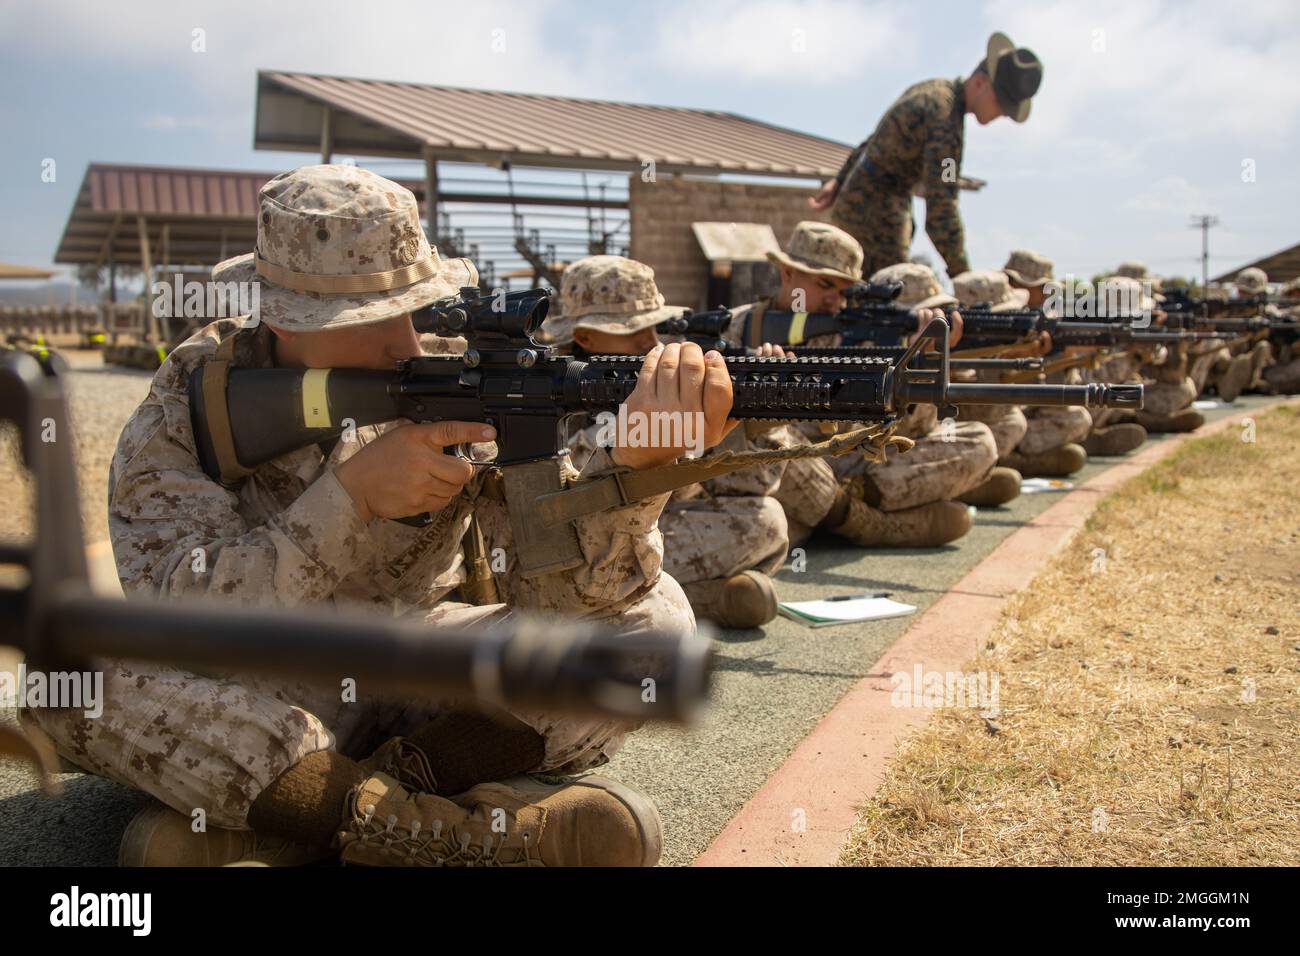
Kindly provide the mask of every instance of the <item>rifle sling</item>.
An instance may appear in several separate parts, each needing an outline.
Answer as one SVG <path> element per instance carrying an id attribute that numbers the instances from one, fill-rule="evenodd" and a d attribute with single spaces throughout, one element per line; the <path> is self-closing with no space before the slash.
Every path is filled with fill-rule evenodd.
<path id="1" fill-rule="evenodd" d="M 914 444 L 911 439 L 893 435 L 895 422 L 869 424 L 837 435 L 817 443 L 777 449 L 740 452 L 723 452 L 707 458 L 688 460 L 641 471 L 626 470 L 579 482 L 561 491 L 540 496 L 536 502 L 542 523 L 548 527 L 722 476 L 746 467 L 778 461 L 859 453 L 874 461 L 884 461 L 889 446 L 904 452 Z"/>
<path id="2" fill-rule="evenodd" d="M 219 468 L 221 481 L 226 484 L 231 484 L 253 473 L 251 469 L 246 468 L 240 464 L 235 449 L 227 401 L 227 381 L 232 362 L 236 336 L 232 335 L 221 342 L 213 358 L 204 364 L 203 379 L 203 396 L 208 430 Z"/>
<path id="3" fill-rule="evenodd" d="M 751 310 L 747 318 L 748 346 L 757 349 L 763 344 L 763 318 L 767 310 L 767 301 L 760 300 Z"/>

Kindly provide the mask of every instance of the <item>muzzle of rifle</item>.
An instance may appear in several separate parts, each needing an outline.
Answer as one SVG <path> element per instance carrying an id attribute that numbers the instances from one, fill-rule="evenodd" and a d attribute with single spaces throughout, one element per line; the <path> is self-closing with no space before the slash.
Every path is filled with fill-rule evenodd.
<path id="1" fill-rule="evenodd" d="M 1139 384 L 1092 383 L 1073 385 L 954 383 L 946 386 L 936 381 L 906 381 L 900 387 L 900 400 L 907 403 L 926 402 L 935 404 L 974 405 L 982 404 L 1044 406 L 1080 406 L 1088 408 L 1110 408 L 1141 409 L 1143 405 L 1143 386 Z"/>

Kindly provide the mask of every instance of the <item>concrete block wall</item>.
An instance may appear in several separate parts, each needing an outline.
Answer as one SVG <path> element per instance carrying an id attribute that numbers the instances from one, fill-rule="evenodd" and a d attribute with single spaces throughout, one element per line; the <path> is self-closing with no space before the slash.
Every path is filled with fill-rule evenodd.
<path id="1" fill-rule="evenodd" d="M 769 223 L 783 247 L 796 223 L 805 219 L 826 219 L 826 214 L 816 214 L 808 208 L 806 199 L 817 189 L 814 183 L 801 187 L 691 179 L 660 174 L 655 182 L 643 182 L 639 176 L 629 176 L 630 256 L 651 266 L 655 271 L 657 285 L 668 303 L 702 310 L 716 304 L 706 302 L 709 267 L 691 229 L 692 222 L 708 221 Z"/>

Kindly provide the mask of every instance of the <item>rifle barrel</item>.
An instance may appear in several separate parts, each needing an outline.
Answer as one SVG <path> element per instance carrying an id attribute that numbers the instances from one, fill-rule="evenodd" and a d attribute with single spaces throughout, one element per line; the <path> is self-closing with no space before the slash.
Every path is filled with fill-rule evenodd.
<path id="1" fill-rule="evenodd" d="M 375 690 L 422 699 L 473 698 L 511 707 L 533 707 L 633 719 L 688 720 L 707 699 L 710 641 L 696 634 L 614 634 L 577 621 L 554 622 L 513 615 L 495 629 L 434 629 L 409 620 L 284 609 L 258 610 L 196 603 L 132 602 L 78 594 L 52 603 L 45 616 L 40 659 L 50 663 L 106 658 L 165 661 L 190 669 L 261 673 L 335 684 L 351 677 L 361 693 Z M 654 702 L 643 702 L 644 679 L 654 680 Z"/>

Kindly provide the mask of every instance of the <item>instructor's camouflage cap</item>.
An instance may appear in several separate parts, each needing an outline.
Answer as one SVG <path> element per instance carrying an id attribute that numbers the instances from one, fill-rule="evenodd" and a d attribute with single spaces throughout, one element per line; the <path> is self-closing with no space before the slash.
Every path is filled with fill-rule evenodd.
<path id="1" fill-rule="evenodd" d="M 1044 256 L 1030 250 L 1012 250 L 1002 270 L 1013 282 L 1020 286 L 1040 286 L 1053 279 L 1053 262 Z"/>
<path id="2" fill-rule="evenodd" d="M 304 166 L 270 179 L 259 192 L 256 252 L 221 261 L 213 270 L 213 281 L 259 283 L 259 316 L 272 327 L 296 331 L 313 331 L 366 325 L 396 317 L 457 293 L 459 287 L 478 284 L 478 272 L 468 259 L 442 260 L 427 240 L 420 221 L 417 202 L 411 191 L 368 170 L 348 165 Z"/>
<path id="3" fill-rule="evenodd" d="M 1007 275 L 1002 271 L 989 270 L 964 272 L 953 278 L 954 289 L 960 307 L 988 306 L 991 312 L 1015 311 L 1026 307 L 1029 297 L 1029 290 L 1012 288 Z"/>
<path id="4" fill-rule="evenodd" d="M 620 256 L 596 255 L 570 264 L 564 271 L 560 295 L 560 314 L 548 317 L 537 334 L 538 341 L 553 345 L 572 343 L 575 329 L 582 328 L 622 335 L 631 334 L 681 314 L 685 307 L 667 306 L 655 283 L 653 270 L 643 263 Z"/>
<path id="5" fill-rule="evenodd" d="M 1240 272 L 1236 277 L 1235 284 L 1239 292 L 1251 295 L 1261 295 L 1267 291 L 1268 279 L 1267 274 L 1261 269 L 1257 267 L 1248 267 Z"/>
<path id="6" fill-rule="evenodd" d="M 870 277 L 870 282 L 902 282 L 902 289 L 896 302 L 899 306 L 910 309 L 947 307 L 956 304 L 958 300 L 943 291 L 936 274 L 928 267 L 919 263 L 900 263 L 881 269 Z"/>
<path id="7" fill-rule="evenodd" d="M 774 251 L 767 252 L 767 259 L 805 273 L 843 279 L 853 283 L 862 281 L 863 250 L 859 242 L 846 232 L 833 225 L 817 221 L 802 221 L 795 226 L 787 246 L 788 252 Z"/>

